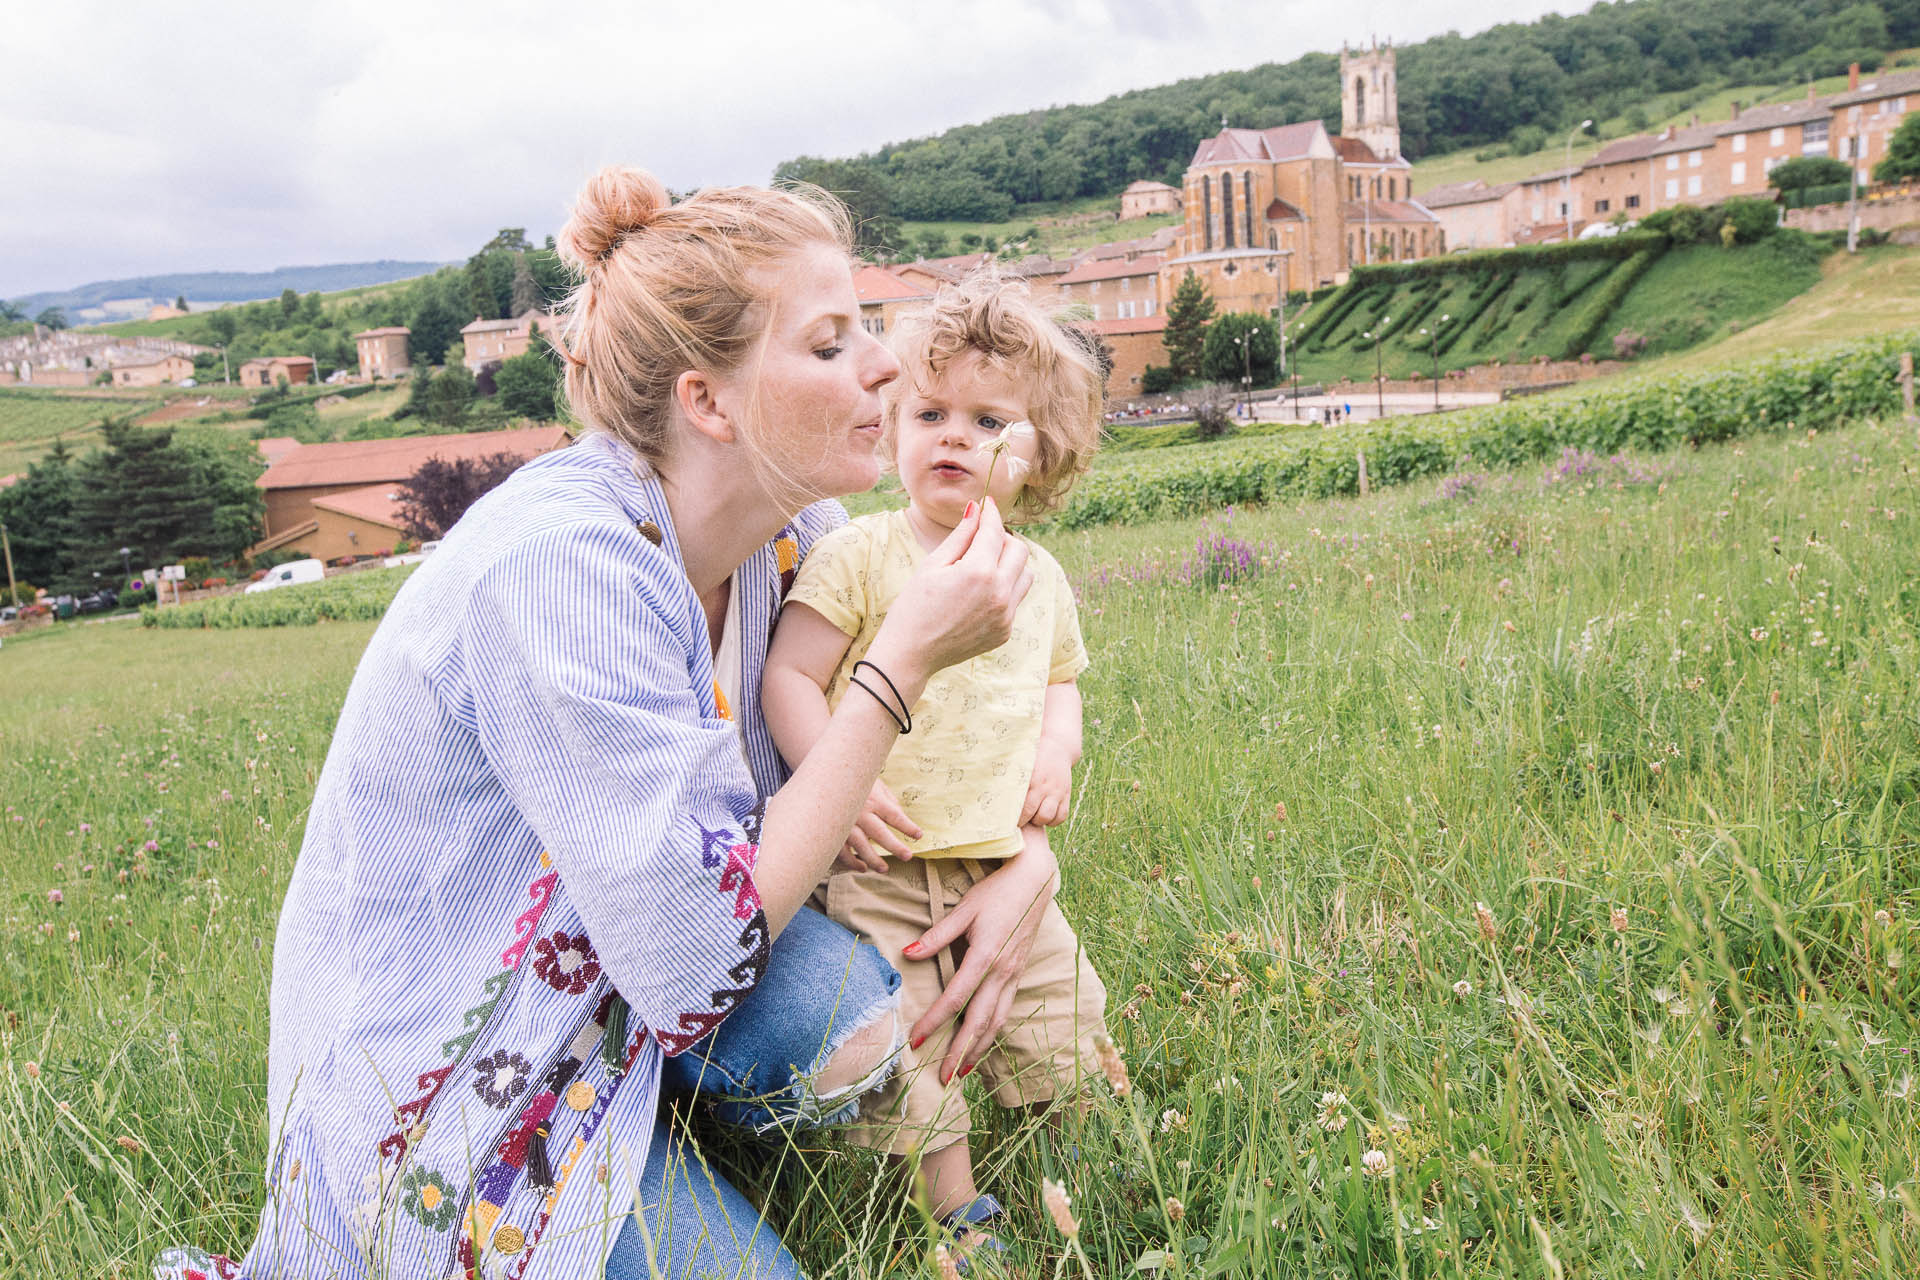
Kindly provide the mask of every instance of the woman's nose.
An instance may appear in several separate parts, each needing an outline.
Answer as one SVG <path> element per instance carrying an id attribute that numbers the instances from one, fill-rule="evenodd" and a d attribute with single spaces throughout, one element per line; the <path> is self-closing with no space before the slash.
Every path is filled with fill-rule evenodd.
<path id="1" fill-rule="evenodd" d="M 888 347 L 868 334 L 867 339 L 871 345 L 865 385 L 868 390 L 876 390 L 893 381 L 900 375 L 901 367 L 898 359 Z"/>

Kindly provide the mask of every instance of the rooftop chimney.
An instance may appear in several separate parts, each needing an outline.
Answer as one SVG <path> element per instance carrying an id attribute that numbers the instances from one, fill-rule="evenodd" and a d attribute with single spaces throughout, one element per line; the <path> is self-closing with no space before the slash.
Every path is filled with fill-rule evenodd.
<path id="1" fill-rule="evenodd" d="M 1813 103 L 1816 99 L 1816 91 L 1814 82 L 1810 80 L 1807 87 L 1806 102 Z"/>
<path id="2" fill-rule="evenodd" d="M 1691 115 L 1690 124 L 1691 127 L 1697 127 L 1701 124 L 1698 112 Z"/>
<path id="3" fill-rule="evenodd" d="M 1730 119 L 1737 121 L 1740 117 L 1742 110 L 1742 104 L 1739 100 L 1734 100 L 1731 105 L 1731 114 Z"/>
<path id="4" fill-rule="evenodd" d="M 1857 61 L 1850 64 L 1849 71 L 1849 92 L 1859 91 L 1860 83 L 1860 65 Z"/>

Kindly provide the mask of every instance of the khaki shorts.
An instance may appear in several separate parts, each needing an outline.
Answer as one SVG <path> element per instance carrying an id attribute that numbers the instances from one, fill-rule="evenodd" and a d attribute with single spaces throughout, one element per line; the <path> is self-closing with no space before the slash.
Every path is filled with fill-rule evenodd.
<path id="1" fill-rule="evenodd" d="M 1005 1024 L 993 1046 L 978 1061 L 976 1072 L 1003 1108 L 1028 1105 L 1077 1096 L 1098 1069 L 1093 1040 L 1103 1029 L 1107 993 L 1057 904 L 1048 903 Z M 825 914 L 871 943 L 902 974 L 901 1009 L 909 1026 L 935 1001 L 965 956 L 963 941 L 932 958 L 908 960 L 901 949 L 946 915 L 969 889 L 999 865 L 974 860 L 918 857 L 904 861 L 890 858 L 886 872 L 836 870 L 815 897 Z M 860 1117 L 846 1132 L 855 1143 L 897 1154 L 938 1150 L 968 1136 L 972 1126 L 961 1079 L 943 1086 L 938 1075 L 960 1021 L 957 1017 L 929 1035 L 922 1047 L 903 1051 L 899 1070 L 886 1086 L 863 1099 Z"/>

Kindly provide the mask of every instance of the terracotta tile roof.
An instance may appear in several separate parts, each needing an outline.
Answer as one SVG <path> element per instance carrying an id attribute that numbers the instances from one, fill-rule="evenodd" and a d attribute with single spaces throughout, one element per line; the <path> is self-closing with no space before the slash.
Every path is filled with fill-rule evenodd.
<path id="1" fill-rule="evenodd" d="M 926 298 L 930 296 L 927 291 L 878 266 L 862 265 L 854 273 L 853 279 L 857 299 L 861 304 Z"/>
<path id="2" fill-rule="evenodd" d="M 1804 100 L 1791 103 L 1762 105 L 1744 109 L 1738 118 L 1713 126 L 1718 136 L 1764 131 L 1771 128 L 1831 119 L 1833 100 L 1829 98 L 1819 98 L 1810 102 Z"/>
<path id="3" fill-rule="evenodd" d="M 1317 146 L 1328 139 L 1321 121 L 1313 120 L 1262 130 L 1228 128 L 1200 143 L 1191 164 L 1198 165 L 1238 161 L 1276 161 L 1304 157 L 1312 153 Z"/>
<path id="4" fill-rule="evenodd" d="M 553 426 L 489 432 L 301 445 L 272 464 L 255 484 L 267 490 L 324 486 L 393 483 L 405 480 L 430 458 L 478 458 L 509 451 L 530 458 L 566 445 L 570 437 L 565 427 Z"/>
<path id="5" fill-rule="evenodd" d="M 398 483 L 388 482 L 313 498 L 310 502 L 313 506 L 398 530 L 403 527 L 399 514 L 401 496 Z"/>
<path id="6" fill-rule="evenodd" d="M 1662 139 L 1657 135 L 1643 134 L 1617 140 L 1607 145 L 1581 167 L 1586 168 L 1640 160 L 1649 157 Z"/>
<path id="7" fill-rule="evenodd" d="M 1061 285 L 1157 274 L 1165 259 L 1160 254 L 1143 254 L 1131 260 L 1122 257 L 1090 260 L 1083 263 L 1058 278 L 1055 283 Z"/>
<path id="8" fill-rule="evenodd" d="M 1690 126 L 1673 130 L 1672 136 L 1661 140 L 1651 153 L 1656 156 L 1711 147 L 1723 128 L 1722 124 Z"/>
<path id="9" fill-rule="evenodd" d="M 390 326 L 366 330 L 352 335 L 355 340 L 362 338 L 388 336 L 410 335 L 410 328 L 403 326 Z"/>
<path id="10" fill-rule="evenodd" d="M 270 466 L 292 451 L 301 447 L 300 442 L 292 437 L 267 437 L 256 441 L 258 450 L 266 462 Z"/>
<path id="11" fill-rule="evenodd" d="M 246 368 L 256 366 L 280 365 L 285 366 L 313 366 L 314 362 L 312 358 L 304 356 L 268 356 L 255 358 L 244 363 L 241 367 Z"/>
<path id="12" fill-rule="evenodd" d="M 477 318 L 460 330 L 461 334 L 501 331 L 524 331 L 531 325 L 538 325 L 545 331 L 558 330 L 560 321 L 535 309 L 517 317 L 509 319 L 485 320 Z"/>
<path id="13" fill-rule="evenodd" d="M 1076 326 L 1101 335 L 1123 335 L 1164 331 L 1167 317 L 1162 313 L 1151 316 L 1081 321 L 1076 322 Z"/>
<path id="14" fill-rule="evenodd" d="M 1378 200 L 1369 202 L 1343 201 L 1343 216 L 1349 224 L 1382 223 L 1409 223 L 1430 224 L 1438 221 L 1433 214 L 1418 202 Z"/>
<path id="15" fill-rule="evenodd" d="M 1436 187 L 1419 195 L 1419 202 L 1430 209 L 1454 207 L 1498 200 L 1510 193 L 1518 184 L 1510 182 L 1490 186 L 1478 179 Z"/>
<path id="16" fill-rule="evenodd" d="M 1135 180 L 1124 189 L 1126 193 L 1151 191 L 1155 192 L 1166 191 L 1178 192 L 1178 189 L 1164 183 L 1148 180 Z"/>
<path id="17" fill-rule="evenodd" d="M 1581 173 L 1581 167 L 1567 167 L 1531 175 L 1519 180 L 1518 185 L 1530 187 L 1561 183 Z"/>
<path id="18" fill-rule="evenodd" d="M 1268 221 L 1301 221 L 1305 219 L 1301 211 L 1284 199 L 1276 198 L 1269 203 L 1264 218 Z"/>
<path id="19" fill-rule="evenodd" d="M 1903 70 L 1887 73 L 1879 73 L 1871 79 L 1862 79 L 1859 90 L 1852 90 L 1835 96 L 1829 101 L 1833 107 L 1841 107 L 1906 93 L 1920 92 L 1920 70 Z"/>
<path id="20" fill-rule="evenodd" d="M 915 267 L 950 281 L 957 280 L 971 271 L 994 260 L 995 254 L 984 252 L 930 259 L 922 259 L 909 263 L 896 264 L 901 267 Z"/>

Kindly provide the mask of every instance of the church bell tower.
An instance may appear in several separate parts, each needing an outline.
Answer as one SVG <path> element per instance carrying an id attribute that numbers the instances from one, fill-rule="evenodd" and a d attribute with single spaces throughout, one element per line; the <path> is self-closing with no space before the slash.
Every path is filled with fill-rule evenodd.
<path id="1" fill-rule="evenodd" d="M 1340 59 L 1342 113 L 1341 134 L 1365 142 L 1383 161 L 1400 157 L 1400 134 L 1397 121 L 1397 91 L 1394 51 L 1390 43 L 1383 49 L 1376 40 L 1367 50 L 1353 51 L 1343 47 Z"/>

